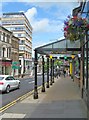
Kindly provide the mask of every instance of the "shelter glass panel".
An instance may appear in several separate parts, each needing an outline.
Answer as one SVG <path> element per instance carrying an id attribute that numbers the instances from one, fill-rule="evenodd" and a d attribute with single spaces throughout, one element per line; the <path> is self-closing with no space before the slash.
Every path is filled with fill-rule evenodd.
<path id="1" fill-rule="evenodd" d="M 67 48 L 80 48 L 80 40 L 74 41 L 66 40 L 67 44 Z"/>
<path id="2" fill-rule="evenodd" d="M 60 41 L 58 42 L 53 44 L 53 48 L 66 48 L 66 40 L 62 40 L 64 41 Z"/>

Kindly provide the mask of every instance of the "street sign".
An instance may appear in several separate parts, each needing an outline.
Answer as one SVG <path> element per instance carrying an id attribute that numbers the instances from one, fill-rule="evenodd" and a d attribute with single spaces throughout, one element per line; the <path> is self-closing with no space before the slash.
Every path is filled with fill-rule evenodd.
<path id="1" fill-rule="evenodd" d="M 19 69 L 20 67 L 19 62 L 18 61 L 14 61 L 13 63 L 12 61 L 12 69 Z"/>

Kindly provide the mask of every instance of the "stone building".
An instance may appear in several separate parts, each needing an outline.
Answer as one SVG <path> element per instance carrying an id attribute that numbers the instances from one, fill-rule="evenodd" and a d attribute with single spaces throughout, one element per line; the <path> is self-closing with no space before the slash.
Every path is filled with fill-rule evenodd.
<path id="1" fill-rule="evenodd" d="M 13 74 L 14 73 L 16 75 L 18 75 L 18 69 L 13 70 L 15 69 L 12 68 L 12 62 L 19 62 L 19 39 L 13 35 L 13 33 L 4 28 L 5 27 L 0 26 L 0 74 Z M 15 70 L 15 73 L 14 72 Z"/>

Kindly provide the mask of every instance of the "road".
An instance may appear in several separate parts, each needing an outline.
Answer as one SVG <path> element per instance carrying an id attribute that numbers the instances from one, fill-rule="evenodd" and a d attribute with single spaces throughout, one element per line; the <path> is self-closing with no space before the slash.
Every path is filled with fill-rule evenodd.
<path id="1" fill-rule="evenodd" d="M 1 104 L 3 105 L 1 106 L 0 107 L 2 107 L 6 105 L 19 97 L 33 90 L 34 88 L 34 77 L 32 78 L 24 78 L 19 81 L 21 81 L 21 85 L 20 89 L 15 89 L 17 90 L 9 91 L 11 92 L 7 94 L 7 93 L 0 94 L 0 98 L 2 102 Z M 38 85 L 38 86 L 42 85 L 42 76 L 38 76 L 38 83 L 37 81 Z M 46 83 L 46 78 L 47 78 L 45 75 L 45 81 Z"/>

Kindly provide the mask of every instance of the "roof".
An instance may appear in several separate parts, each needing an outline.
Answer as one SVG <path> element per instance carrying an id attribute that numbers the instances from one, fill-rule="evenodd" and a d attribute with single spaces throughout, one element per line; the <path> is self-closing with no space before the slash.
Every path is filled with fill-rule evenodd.
<path id="1" fill-rule="evenodd" d="M 57 54 L 79 54 L 77 53 L 81 51 L 80 42 L 80 40 L 74 41 L 73 42 L 67 39 L 61 39 L 63 40 L 59 40 L 55 42 L 54 42 L 41 46 L 37 48 L 35 48 L 35 51 L 37 51 L 37 53 L 47 55 L 49 55 L 54 54 L 52 55 Z"/>
<path id="2" fill-rule="evenodd" d="M 8 13 L 3 13 L 3 15 L 24 15 L 24 13 L 22 12 L 6 12 Z"/>
<path id="3" fill-rule="evenodd" d="M 12 32 L 8 30 L 4 27 L 0 25 L 0 29 L 3 30 L 7 31 L 8 33 L 12 34 Z"/>

